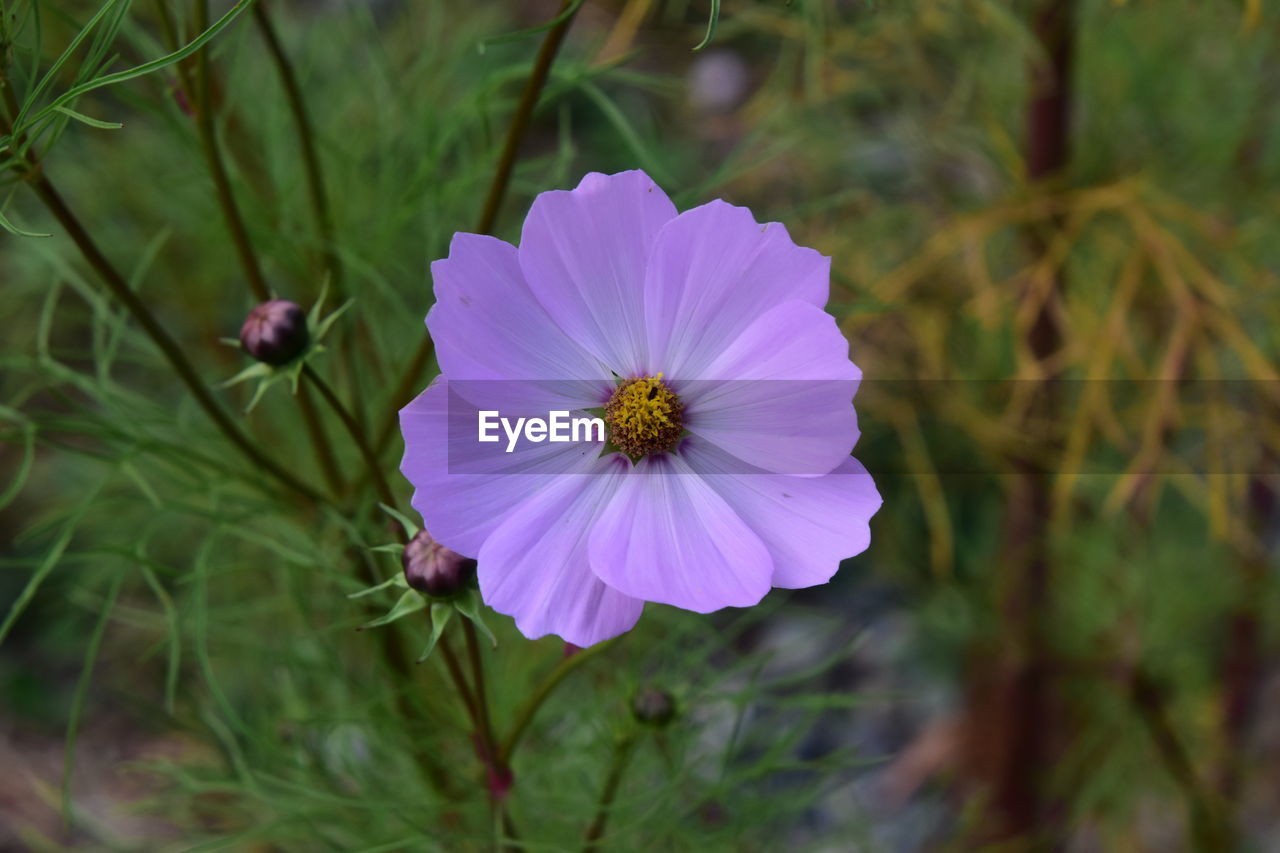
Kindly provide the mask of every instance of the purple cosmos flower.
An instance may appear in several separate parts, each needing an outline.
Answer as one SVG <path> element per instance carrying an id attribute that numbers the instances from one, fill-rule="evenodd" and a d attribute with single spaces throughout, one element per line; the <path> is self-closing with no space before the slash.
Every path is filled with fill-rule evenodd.
<path id="1" fill-rule="evenodd" d="M 773 587 L 799 588 L 828 582 L 842 560 L 869 546 L 869 520 L 882 502 L 866 469 L 849 455 L 859 434 L 852 402 L 861 373 L 849 360 L 847 341 L 827 312 L 829 258 L 794 244 L 782 224 L 758 224 L 749 211 L 717 200 L 682 213 L 643 172 L 587 175 L 575 190 L 542 193 L 532 203 L 518 248 L 488 236 L 455 234 L 448 258 L 432 264 L 436 301 L 426 320 L 444 374 L 400 413 L 406 448 L 402 471 L 416 488 L 413 503 L 437 542 L 478 561 L 479 586 L 487 604 L 511 616 L 530 639 L 552 633 L 583 647 L 630 630 L 647 600 L 700 612 L 754 605 Z M 608 443 L 525 443 L 511 450 L 477 441 L 477 410 L 596 412 L 608 424 Z"/>

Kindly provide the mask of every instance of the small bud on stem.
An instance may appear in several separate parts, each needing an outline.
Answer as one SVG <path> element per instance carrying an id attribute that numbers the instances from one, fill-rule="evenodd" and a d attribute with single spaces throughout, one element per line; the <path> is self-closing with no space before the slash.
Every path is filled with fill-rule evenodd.
<path id="1" fill-rule="evenodd" d="M 663 728 L 673 720 L 677 711 L 675 700 L 669 693 L 654 686 L 645 686 L 638 690 L 632 700 L 632 713 L 639 722 L 658 728 Z"/>
<path id="2" fill-rule="evenodd" d="M 279 366 L 289 363 L 303 351 L 309 342 L 306 316 L 300 306 L 290 300 L 274 299 L 258 305 L 250 312 L 242 327 L 239 339 L 244 350 L 255 359 L 270 365 Z"/>
<path id="3" fill-rule="evenodd" d="M 456 595 L 466 589 L 475 571 L 475 561 L 458 554 L 435 541 L 426 530 L 420 530 L 405 547 L 402 558 L 406 581 L 414 589 L 433 598 L 446 598 Z"/>

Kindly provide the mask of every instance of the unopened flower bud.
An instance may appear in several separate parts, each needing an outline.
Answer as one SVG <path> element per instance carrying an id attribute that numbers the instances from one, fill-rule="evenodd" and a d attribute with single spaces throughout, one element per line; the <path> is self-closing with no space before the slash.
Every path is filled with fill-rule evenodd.
<path id="1" fill-rule="evenodd" d="M 244 350 L 258 361 L 277 366 L 286 364 L 299 355 L 307 346 L 309 338 L 305 314 L 299 305 L 289 300 L 273 299 L 258 305 L 250 312 L 242 327 L 239 339 Z"/>
<path id="2" fill-rule="evenodd" d="M 465 589 L 475 570 L 476 562 L 449 549 L 433 539 L 427 531 L 423 530 L 418 532 L 405 547 L 402 558 L 406 581 L 415 590 L 435 598 L 446 598 L 457 594 Z"/>
<path id="3" fill-rule="evenodd" d="M 674 699 L 668 692 L 652 686 L 645 686 L 636 692 L 632 701 L 632 710 L 635 717 L 639 722 L 660 728 L 664 727 L 672 721 L 676 714 L 676 704 Z"/>

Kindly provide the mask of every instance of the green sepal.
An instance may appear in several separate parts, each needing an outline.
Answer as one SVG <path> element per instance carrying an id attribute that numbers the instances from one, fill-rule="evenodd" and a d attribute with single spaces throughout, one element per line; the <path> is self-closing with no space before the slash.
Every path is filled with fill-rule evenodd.
<path id="1" fill-rule="evenodd" d="M 474 589 L 469 589 L 459 595 L 451 602 L 454 608 L 463 616 L 468 619 L 488 637 L 493 647 L 497 647 L 497 638 L 481 618 L 479 607 L 480 601 L 478 592 Z"/>
<path id="2" fill-rule="evenodd" d="M 307 314 L 307 326 L 310 331 L 314 331 L 320 318 L 320 313 L 327 296 L 329 285 L 329 277 L 327 273 L 321 285 L 321 289 L 315 302 Z"/>
<path id="3" fill-rule="evenodd" d="M 324 349 L 313 344 L 300 356 L 288 364 L 280 368 L 283 375 L 289 379 L 291 387 L 291 393 L 296 396 L 302 373 L 306 365 L 306 361 L 308 356 Z"/>
<path id="4" fill-rule="evenodd" d="M 400 598 L 388 613 L 361 626 L 359 630 L 363 630 L 388 624 L 413 613 L 426 607 L 427 600 L 414 590 L 408 589 Z"/>
<path id="5" fill-rule="evenodd" d="M 401 554 L 405 549 L 404 544 L 394 543 L 390 543 L 371 547 L 367 549 L 373 552 Z"/>
<path id="6" fill-rule="evenodd" d="M 419 528 L 414 522 L 394 508 L 380 502 L 378 505 L 381 509 L 401 524 L 407 537 L 412 540 L 418 533 Z"/>
<path id="7" fill-rule="evenodd" d="M 308 313 L 307 318 L 308 329 L 313 346 L 325 336 L 339 316 L 343 313 L 354 303 L 351 298 L 325 317 L 321 318 L 321 311 L 327 296 L 329 287 L 329 281 L 327 275 L 317 299 Z"/>
<path id="8" fill-rule="evenodd" d="M 330 329 L 339 316 L 347 310 L 353 303 L 353 299 L 349 299 L 344 304 L 340 306 L 316 324 L 312 333 L 314 341 L 319 341 Z"/>
<path id="9" fill-rule="evenodd" d="M 231 378 L 220 383 L 219 387 L 225 388 L 254 379 L 261 379 L 244 410 L 246 414 L 253 410 L 271 385 L 282 379 L 291 378 L 287 367 L 283 368 L 277 368 L 263 362 L 255 362 Z M 296 375 L 292 377 L 296 393 Z"/>
<path id="10" fill-rule="evenodd" d="M 407 582 L 404 577 L 403 573 L 398 572 L 387 580 L 373 586 L 348 595 L 348 599 L 357 599 L 388 588 L 396 587 L 407 588 Z"/>
<path id="11" fill-rule="evenodd" d="M 433 602 L 430 611 L 432 626 L 428 642 L 422 653 L 417 659 L 417 663 L 422 663 L 430 656 L 450 619 L 455 608 L 446 602 Z"/>
<path id="12" fill-rule="evenodd" d="M 253 410 L 261 399 L 267 389 L 273 382 L 273 378 L 265 379 L 259 383 L 244 410 L 245 413 L 247 414 Z"/>
<path id="13" fill-rule="evenodd" d="M 231 378 L 220 383 L 219 387 L 224 388 L 255 378 L 267 376 L 272 372 L 271 366 L 262 362 L 256 362 L 241 371 Z"/>

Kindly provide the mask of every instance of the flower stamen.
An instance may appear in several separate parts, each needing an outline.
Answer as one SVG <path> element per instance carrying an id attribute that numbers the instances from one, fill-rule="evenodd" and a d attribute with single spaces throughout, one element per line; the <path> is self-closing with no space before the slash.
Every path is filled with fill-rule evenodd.
<path id="1" fill-rule="evenodd" d="M 683 433 L 683 405 L 679 398 L 664 382 L 662 372 L 655 376 L 634 378 L 622 381 L 605 407 L 605 421 L 609 428 L 611 443 L 635 461 L 648 454 L 670 451 L 674 447 Z"/>

